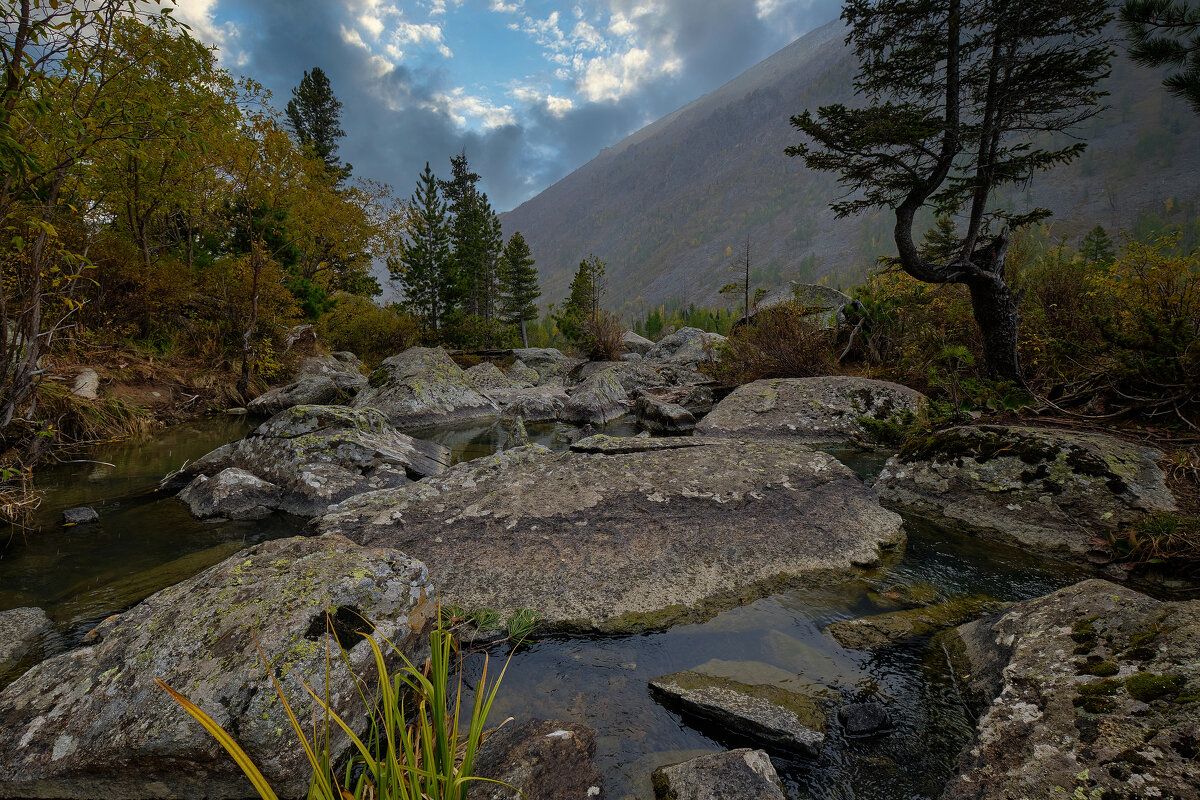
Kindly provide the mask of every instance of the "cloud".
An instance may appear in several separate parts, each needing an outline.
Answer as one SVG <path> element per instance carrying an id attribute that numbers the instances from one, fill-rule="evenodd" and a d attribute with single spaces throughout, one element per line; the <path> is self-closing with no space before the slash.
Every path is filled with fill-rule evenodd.
<path id="1" fill-rule="evenodd" d="M 221 47 L 224 64 L 258 80 L 272 90 L 280 109 L 306 70 L 321 66 L 343 104 L 341 157 L 355 165 L 355 175 L 386 181 L 406 196 L 427 159 L 442 177 L 449 171 L 448 157 L 465 149 L 496 208 L 512 208 L 637 129 L 712 90 L 791 41 L 799 33 L 837 17 L 836 0 L 577 0 L 574 4 L 540 0 L 192 0 L 179 0 L 178 17 L 192 26 L 197 37 Z M 495 34 L 485 38 L 479 29 L 492 25 Z"/>

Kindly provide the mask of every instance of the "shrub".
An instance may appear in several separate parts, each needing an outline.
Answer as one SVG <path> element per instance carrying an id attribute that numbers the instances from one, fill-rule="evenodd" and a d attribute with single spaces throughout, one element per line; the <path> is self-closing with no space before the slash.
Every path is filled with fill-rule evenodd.
<path id="1" fill-rule="evenodd" d="M 622 357 L 624 349 L 622 340 L 625 329 L 618 318 L 610 312 L 601 311 L 583 324 L 585 347 L 591 360 L 604 361 L 615 361 Z"/>
<path id="2" fill-rule="evenodd" d="M 321 340 L 334 350 L 346 350 L 354 353 L 370 366 L 375 366 L 384 358 L 404 350 L 416 343 L 419 337 L 418 325 L 412 317 L 392 306 L 383 309 L 365 297 L 338 292 L 333 310 L 325 314 L 318 323 L 318 334 Z"/>
<path id="3" fill-rule="evenodd" d="M 806 377 L 829 374 L 836 370 L 837 362 L 833 351 L 834 337 L 833 331 L 823 330 L 814 325 L 802 309 L 785 304 L 759 311 L 748 323 L 733 330 L 717 361 L 703 367 L 715 380 L 723 383 L 740 384 L 764 378 Z"/>

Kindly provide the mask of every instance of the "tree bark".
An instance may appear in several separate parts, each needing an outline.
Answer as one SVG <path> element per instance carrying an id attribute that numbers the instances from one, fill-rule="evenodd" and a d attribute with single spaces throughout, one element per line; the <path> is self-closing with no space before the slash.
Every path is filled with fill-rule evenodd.
<path id="1" fill-rule="evenodd" d="M 1018 353 L 1020 315 L 1017 296 L 999 275 L 988 273 L 974 277 L 966 282 L 970 292 L 974 317 L 981 332 L 986 370 L 990 376 L 996 379 L 1010 381 L 1018 385 L 1024 385 Z"/>
<path id="2" fill-rule="evenodd" d="M 523 316 L 520 321 L 520 327 L 521 331 L 522 343 L 523 348 L 528 348 L 528 340 L 526 326 L 526 321 Z"/>

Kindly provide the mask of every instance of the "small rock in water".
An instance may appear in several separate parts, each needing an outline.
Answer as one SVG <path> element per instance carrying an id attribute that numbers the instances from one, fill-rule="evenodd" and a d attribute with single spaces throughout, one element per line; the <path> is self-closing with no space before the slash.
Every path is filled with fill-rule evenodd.
<path id="1" fill-rule="evenodd" d="M 480 749 L 475 772 L 479 777 L 503 783 L 473 782 L 465 794 L 467 800 L 556 800 L 570 798 L 583 799 L 602 796 L 601 778 L 593 763 L 596 748 L 595 731 L 583 725 L 551 720 L 532 720 L 519 725 L 506 725 L 489 737 Z"/>
<path id="2" fill-rule="evenodd" d="M 891 727 L 892 723 L 889 713 L 883 705 L 877 702 L 844 704 L 839 710 L 838 716 L 848 736 L 867 736 L 872 735 Z"/>
<path id="3" fill-rule="evenodd" d="M 651 776 L 656 797 L 662 800 L 669 798 L 676 800 L 725 800 L 732 797 L 741 800 L 784 800 L 780 779 L 766 753 L 760 750 L 740 749 L 726 752 L 709 754 L 678 764 L 658 769 Z"/>
<path id="4" fill-rule="evenodd" d="M 62 524 L 65 526 L 71 526 L 96 522 L 99 520 L 99 515 L 93 508 L 84 506 L 64 510 L 62 513 Z"/>
<path id="5" fill-rule="evenodd" d="M 248 409 L 241 407 L 234 407 L 226 410 L 225 413 L 236 416 L 245 415 L 248 413 Z"/>

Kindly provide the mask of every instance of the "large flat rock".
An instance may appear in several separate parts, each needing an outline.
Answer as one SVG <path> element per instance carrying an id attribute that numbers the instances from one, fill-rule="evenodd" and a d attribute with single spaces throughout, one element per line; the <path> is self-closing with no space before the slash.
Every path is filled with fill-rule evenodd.
<path id="1" fill-rule="evenodd" d="M 679 764 L 660 768 L 653 773 L 652 781 L 658 800 L 785 800 L 781 782 L 767 754 L 761 750 L 740 749 L 719 753 L 707 754 Z"/>
<path id="2" fill-rule="evenodd" d="M 965 691 L 979 713 L 974 741 L 962 751 L 957 772 L 946 788 L 942 800 L 1003 800 L 1054 796 L 1098 798 L 1200 798 L 1200 765 L 1196 762 L 1200 730 L 1200 601 L 1163 602 L 1106 581 L 1088 580 L 1042 598 L 1018 604 L 1004 614 L 966 625 L 938 637 L 966 682 Z"/>
<path id="3" fill-rule="evenodd" d="M 413 429 L 460 423 L 500 415 L 499 407 L 474 387 L 464 372 L 442 348 L 415 347 L 385 359 L 369 378 L 368 386 L 360 391 L 353 403 L 354 408 L 373 408 L 382 411 L 392 425 L 402 429 Z"/>
<path id="4" fill-rule="evenodd" d="M 4 686 L 17 677 L 23 666 L 30 666 L 29 662 L 35 654 L 46 634 L 52 631 L 52 625 L 46 613 L 40 608 L 23 607 L 0 612 L 0 687 Z"/>
<path id="5" fill-rule="evenodd" d="M 549 720 L 533 720 L 517 725 L 510 722 L 488 738 L 480 749 L 475 774 L 489 780 L 472 782 L 466 800 L 601 800 L 603 784 L 593 762 L 596 750 L 595 731 L 581 724 Z"/>
<path id="6" fill-rule="evenodd" d="M 718 403 L 696 428 L 697 433 L 703 435 L 749 437 L 785 437 L 811 443 L 870 442 L 879 438 L 881 427 L 902 426 L 922 413 L 927 399 L 921 393 L 899 384 L 863 378 L 843 376 L 760 380 L 742 386 Z"/>
<path id="7" fill-rule="evenodd" d="M 259 516 L 273 509 L 310 517 L 355 494 L 402 485 L 443 470 L 451 460 L 446 447 L 402 434 L 391 426 L 381 412 L 371 409 L 353 409 L 342 406 L 294 406 L 275 415 L 243 440 L 224 445 L 170 476 L 164 483 L 165 489 L 185 488 L 180 495 L 197 517 L 245 518 Z"/>
<path id="8" fill-rule="evenodd" d="M 875 485 L 885 503 L 971 531 L 1055 555 L 1081 557 L 1094 547 L 1092 538 L 1110 533 L 1153 512 L 1175 510 L 1176 504 L 1157 462 L 1162 456 L 1161 451 L 1103 435 L 1041 428 L 996 426 L 957 426 L 909 442 L 899 455 L 889 460 Z"/>
<path id="9" fill-rule="evenodd" d="M 99 643 L 56 656 L 27 672 L 0 695 L 0 798 L 251 798 L 255 790 L 217 743 L 153 681 L 161 679 L 187 696 L 234 736 L 285 799 L 306 796 L 310 768 L 259 658 L 255 635 L 301 720 L 313 719 L 313 704 L 298 680 L 325 692 L 327 648 L 333 648 L 329 693 L 333 707 L 353 726 L 362 730 L 367 716 L 354 679 L 373 681 L 374 663 L 369 644 L 354 632 L 367 627 L 364 619 L 411 658 L 420 660 L 432 607 L 426 571 L 420 562 L 387 548 L 361 548 L 340 537 L 280 539 L 247 549 L 197 576 L 157 593 L 105 625 Z M 327 632 L 326 611 L 331 609 L 352 670 L 339 663 L 337 640 Z M 340 734 L 331 740 L 335 759 L 348 752 L 348 740 Z"/>
<path id="10" fill-rule="evenodd" d="M 624 631 L 663 627 L 684 619 L 705 617 L 726 606 L 788 587 L 842 580 L 879 561 L 905 541 L 899 516 L 880 507 L 872 491 L 834 458 L 793 443 L 716 441 L 692 447 L 644 452 L 552 453 L 541 447 L 523 447 L 453 467 L 445 473 L 399 489 L 371 493 L 343 502 L 314 523 L 321 532 L 341 534 L 364 544 L 388 545 L 418 555 L 428 566 L 445 602 L 509 614 L 531 607 L 550 629 Z"/>

